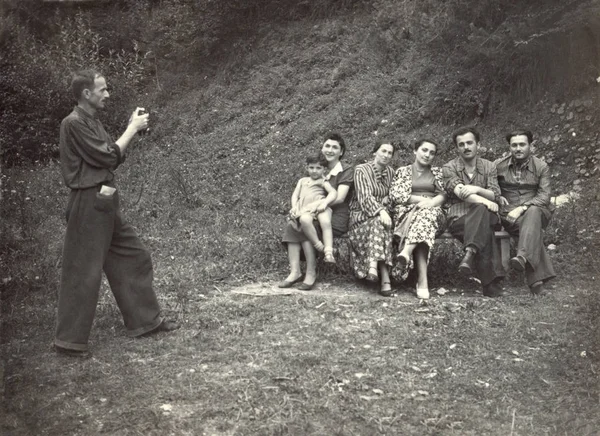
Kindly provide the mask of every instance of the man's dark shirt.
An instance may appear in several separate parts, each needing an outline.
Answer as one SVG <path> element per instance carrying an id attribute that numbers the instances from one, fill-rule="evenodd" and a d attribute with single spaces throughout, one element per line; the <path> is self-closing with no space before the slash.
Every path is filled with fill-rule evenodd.
<path id="1" fill-rule="evenodd" d="M 83 189 L 93 187 L 107 182 L 111 182 L 114 178 L 113 171 L 121 164 L 124 159 L 119 147 L 111 138 L 98 119 L 81 108 L 76 106 L 73 111 L 62 121 L 60 129 L 60 148 L 61 170 L 66 185 L 72 189 Z"/>
<path id="2" fill-rule="evenodd" d="M 531 156 L 527 161 L 520 165 L 510 156 L 498 159 L 495 163 L 498 175 L 498 183 L 502 192 L 502 196 L 506 198 L 509 203 L 508 207 L 503 208 L 503 212 L 506 213 L 517 207 L 524 205 L 529 206 L 538 206 L 551 210 L 555 209 L 551 203 L 551 182 L 549 166 L 543 161 L 535 156 Z"/>

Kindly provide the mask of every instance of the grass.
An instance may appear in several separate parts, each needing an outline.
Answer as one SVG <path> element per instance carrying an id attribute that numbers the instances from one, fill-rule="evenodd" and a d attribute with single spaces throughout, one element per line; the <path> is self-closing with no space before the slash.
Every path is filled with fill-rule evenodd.
<path id="1" fill-rule="evenodd" d="M 240 41 L 210 77 L 180 76 L 177 71 L 161 72 L 162 91 L 144 96 L 152 113 L 153 131 L 133 146 L 117 176 L 125 213 L 152 253 L 161 305 L 184 325 L 176 333 L 137 340 L 126 339 L 114 301 L 104 286 L 92 335 L 93 357 L 87 360 L 62 359 L 51 351 L 66 195 L 55 163 L 5 170 L 2 179 L 3 208 L 0 223 L 2 337 L 0 342 L 5 378 L 0 431 L 8 435 L 319 434 L 593 435 L 598 423 L 598 298 L 594 291 L 599 270 L 593 254 L 600 248 L 594 223 L 600 214 L 595 167 L 600 161 L 594 122 L 600 114 L 597 89 L 588 86 L 570 101 L 551 95 L 539 102 L 509 106 L 508 101 L 524 101 L 518 91 L 494 94 L 485 117 L 476 116 L 476 110 L 488 91 L 479 81 L 483 66 L 460 69 L 462 52 L 484 50 L 465 43 L 460 50 L 442 55 L 429 47 L 435 35 L 419 34 L 403 40 L 394 17 L 383 9 L 378 16 L 360 13 L 269 26 L 247 41 Z M 459 247 L 450 241 L 438 245 L 431 264 L 431 285 L 451 291 L 423 307 L 405 293 L 394 299 L 381 299 L 334 268 L 319 270 L 321 291 L 299 296 L 257 297 L 231 293 L 232 288 L 271 283 L 284 277 L 288 262 L 279 241 L 293 184 L 302 173 L 303 159 L 319 147 L 324 132 L 341 131 L 348 144 L 346 163 L 362 162 L 376 137 L 386 136 L 404 144 L 393 165 L 404 165 L 413 160 L 409 142 L 424 134 L 442 141 L 439 165 L 455 156 L 448 135 L 457 121 L 478 123 L 484 135 L 485 157 L 492 159 L 504 152 L 503 132 L 521 124 L 532 128 L 541 141 L 538 154 L 551 162 L 556 194 L 570 193 L 577 178 L 584 197 L 575 207 L 557 211 L 545 237 L 558 248 L 551 254 L 560 277 L 550 298 L 532 299 L 515 276 L 508 277 L 512 296 L 498 300 L 482 299 L 475 284 L 454 275 Z M 389 32 L 378 27 L 390 15 Z"/>
<path id="2" fill-rule="evenodd" d="M 590 283 L 557 282 L 550 298 L 532 298 L 521 288 L 511 288 L 511 296 L 494 301 L 460 288 L 423 306 L 405 292 L 392 299 L 381 298 L 359 285 L 338 280 L 327 288 L 327 293 L 285 296 L 249 296 L 226 292 L 192 296 L 181 306 L 173 292 L 161 293 L 162 306 L 184 324 L 180 331 L 142 339 L 126 338 L 111 295 L 104 290 L 92 335 L 92 358 L 83 360 L 56 356 L 51 350 L 53 312 L 47 293 L 32 293 L 12 316 L 19 318 L 19 331 L 10 331 L 2 348 L 6 369 L 3 435 L 49 434 L 124 435 L 204 434 L 225 435 L 310 434 L 361 435 L 365 434 L 458 435 L 592 435 L 598 429 L 598 368 L 600 353 L 597 340 L 598 324 L 593 312 L 600 305 Z"/>

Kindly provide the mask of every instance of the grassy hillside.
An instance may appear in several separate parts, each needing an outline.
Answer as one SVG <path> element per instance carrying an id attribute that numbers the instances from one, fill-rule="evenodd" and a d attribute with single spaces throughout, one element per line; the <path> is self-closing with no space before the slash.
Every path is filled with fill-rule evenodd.
<path id="1" fill-rule="evenodd" d="M 166 291 L 179 289 L 178 282 L 207 291 L 218 281 L 256 280 L 272 273 L 280 276 L 287 262 L 279 240 L 294 181 L 302 175 L 304 155 L 316 151 L 326 131 L 339 131 L 348 143 L 347 162 L 362 162 L 377 137 L 385 136 L 402 145 L 394 164 L 405 164 L 411 160 L 410 142 L 423 134 L 438 139 L 446 145 L 438 159 L 439 165 L 454 155 L 448 134 L 459 124 L 477 124 L 482 130 L 488 158 L 498 157 L 506 149 L 502 135 L 520 124 L 531 128 L 538 137 L 539 154 L 552 164 L 558 194 L 570 192 L 574 187 L 589 195 L 598 178 L 599 146 L 595 126 L 598 115 L 598 84 L 595 79 L 600 74 L 598 8 L 594 2 L 577 1 L 519 4 L 507 2 L 494 9 L 489 2 L 467 10 L 452 2 L 434 8 L 432 3 L 375 1 L 369 7 L 338 9 L 324 17 L 268 23 L 259 20 L 255 30 L 216 49 L 197 73 L 157 68 L 156 78 L 139 100 L 152 112 L 153 132 L 135 144 L 125 165 L 117 172 L 126 212 L 152 250 L 157 267 L 158 286 Z M 7 239 L 6 276 L 24 291 L 40 286 L 52 288 L 56 285 L 63 225 L 62 216 L 66 195 L 56 166 L 43 164 L 32 169 L 15 169 L 3 175 Z M 564 247 L 565 256 L 581 246 L 579 239 L 596 235 L 587 231 L 587 219 L 597 211 L 597 199 L 590 195 L 591 207 L 558 215 L 547 239 Z M 203 55 L 188 54 L 189 64 L 199 65 Z"/>
<path id="2" fill-rule="evenodd" d="M 600 6 L 593 0 L 520 1 L 464 0 L 279 2 L 289 9 L 270 10 L 275 1 L 222 1 L 210 15 L 202 7 L 214 2 L 139 2 L 147 28 L 134 19 L 142 15 L 113 15 L 124 31 L 121 42 L 139 35 L 141 57 L 151 49 L 156 56 L 127 68 L 113 63 L 114 113 L 105 115 L 114 134 L 136 100 L 151 110 L 152 133 L 136 140 L 124 165 L 116 172 L 124 211 L 154 256 L 155 282 L 161 304 L 167 314 L 178 319 L 184 327 L 173 335 L 132 342 L 119 328 L 119 314 L 104 283 L 92 337 L 94 358 L 85 361 L 63 361 L 50 352 L 67 194 L 55 159 L 4 169 L 1 176 L 0 303 L 2 312 L 1 369 L 6 368 L 0 429 L 12 434 L 594 434 L 597 422 L 599 232 Z M 475 284 L 455 275 L 459 247 L 453 241 L 439 245 L 432 260 L 431 288 L 445 286 L 450 292 L 424 308 L 404 292 L 397 299 L 379 300 L 337 268 L 320 270 L 320 286 L 330 292 L 288 298 L 245 297 L 229 292 L 235 286 L 256 283 L 255 288 L 286 276 L 287 256 L 279 241 L 294 184 L 307 153 L 315 153 L 324 134 L 336 130 L 347 140 L 346 161 L 354 164 L 369 158 L 368 150 L 379 136 L 401 145 L 393 165 L 404 165 L 411 161 L 411 141 L 424 134 L 444 144 L 437 162 L 440 165 L 455 155 L 449 137 L 455 126 L 475 123 L 483 133 L 484 156 L 492 160 L 507 149 L 503 133 L 519 126 L 529 127 L 537 135 L 537 154 L 551 164 L 556 195 L 574 193 L 579 199 L 557 210 L 546 233 L 546 243 L 557 245 L 551 254 L 559 276 L 548 299 L 527 298 L 520 279 L 514 273 L 507 277 L 512 296 L 494 301 L 474 297 Z M 53 117 L 71 106 L 52 94 L 23 89 L 45 102 L 48 118 L 27 113 L 0 114 L 4 128 L 16 120 L 13 137 L 0 130 L 4 148 L 9 136 L 55 151 L 59 130 Z M 152 72 L 129 86 L 123 79 L 129 71 Z M 5 76 L 17 81 L 19 68 Z M 47 61 L 42 51 L 27 54 Z M 74 30 L 65 42 L 79 40 Z M 62 47 L 48 47 L 51 57 Z"/>

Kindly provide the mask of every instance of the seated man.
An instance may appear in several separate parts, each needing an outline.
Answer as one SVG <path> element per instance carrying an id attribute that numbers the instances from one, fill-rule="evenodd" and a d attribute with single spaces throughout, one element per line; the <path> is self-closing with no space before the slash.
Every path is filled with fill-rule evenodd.
<path id="1" fill-rule="evenodd" d="M 447 214 L 448 230 L 453 236 L 462 241 L 465 248 L 465 255 L 459 266 L 459 271 L 465 275 L 472 275 L 476 272 L 483 286 L 483 295 L 490 297 L 498 297 L 504 294 L 500 282 L 504 276 L 499 249 L 496 242 L 494 230 L 501 224 L 497 213 L 499 208 L 496 201 L 500 199 L 500 193 L 495 166 L 492 162 L 478 157 L 480 134 L 474 127 L 460 128 L 452 134 L 457 149 L 458 157 L 445 164 L 443 168 L 444 184 L 450 206 Z"/>
<path id="2" fill-rule="evenodd" d="M 543 229 L 549 224 L 554 208 L 550 202 L 551 195 L 550 188 L 550 174 L 548 165 L 540 159 L 532 155 L 533 134 L 527 130 L 517 130 L 508 134 L 506 138 L 510 146 L 510 155 L 496 161 L 498 180 L 502 196 L 500 200 L 501 210 L 500 214 L 505 230 L 512 235 L 519 237 L 516 257 L 511 258 L 510 267 L 520 272 L 525 271 L 527 283 L 533 295 L 542 295 L 546 293 L 542 284 L 555 276 L 551 260 L 546 251 L 543 242 Z"/>

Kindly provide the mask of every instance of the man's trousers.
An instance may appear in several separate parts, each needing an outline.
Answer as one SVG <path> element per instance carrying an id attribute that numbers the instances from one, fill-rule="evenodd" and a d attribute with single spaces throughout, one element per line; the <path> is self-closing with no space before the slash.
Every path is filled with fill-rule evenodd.
<path id="1" fill-rule="evenodd" d="M 555 272 L 550 258 L 545 248 L 543 240 L 543 231 L 549 223 L 552 214 L 548 209 L 536 206 L 530 206 L 515 222 L 511 223 L 504 219 L 502 221 L 504 227 L 507 232 L 513 236 L 518 236 L 517 255 L 523 256 L 527 260 L 526 269 L 526 279 L 528 287 L 539 281 L 547 281 L 555 277 Z"/>
<path id="2" fill-rule="evenodd" d="M 505 273 L 502 264 L 500 250 L 495 238 L 495 228 L 499 227 L 500 221 L 497 215 L 489 211 L 486 206 L 479 204 L 471 204 L 467 213 L 450 224 L 448 230 L 453 236 L 461 241 L 465 247 L 470 246 L 476 248 L 477 252 L 475 259 L 475 264 L 477 275 L 485 287 L 496 279 L 504 277 Z"/>
<path id="3" fill-rule="evenodd" d="M 130 336 L 138 336 L 156 329 L 162 321 L 158 302 L 152 286 L 153 270 L 150 254 L 140 241 L 132 227 L 125 221 L 119 210 L 119 199 L 117 191 L 110 197 L 100 194 L 98 187 L 71 191 L 66 212 L 67 227 L 63 251 L 62 270 L 59 294 L 55 345 L 67 349 L 81 351 L 87 350 L 89 337 L 97 305 L 103 269 L 106 275 L 117 304 L 122 314 L 125 326 Z"/>

